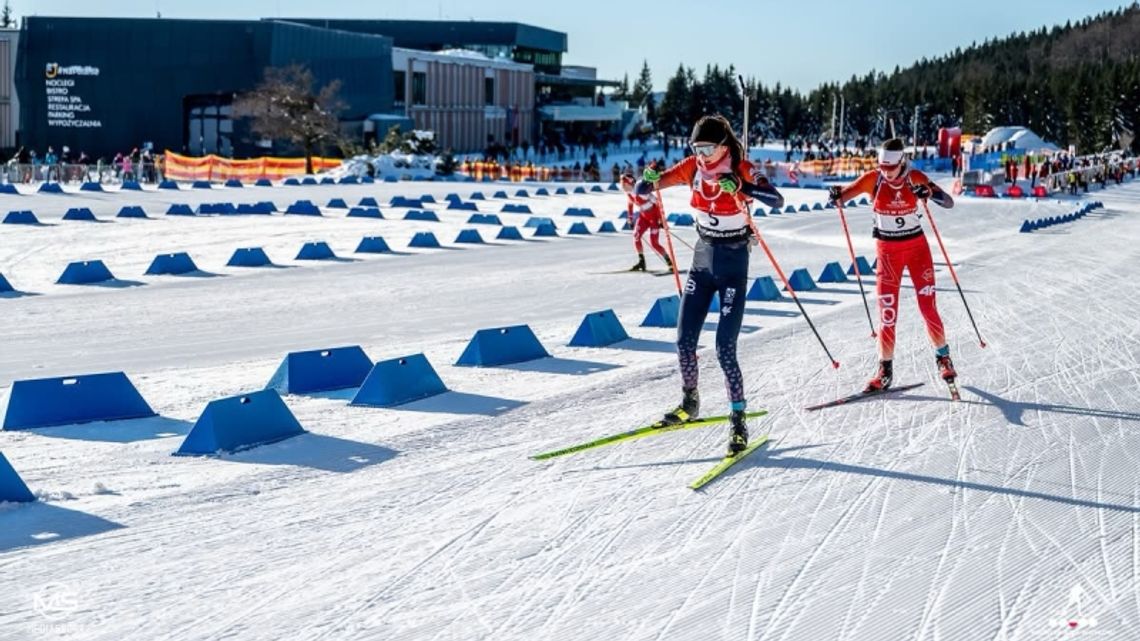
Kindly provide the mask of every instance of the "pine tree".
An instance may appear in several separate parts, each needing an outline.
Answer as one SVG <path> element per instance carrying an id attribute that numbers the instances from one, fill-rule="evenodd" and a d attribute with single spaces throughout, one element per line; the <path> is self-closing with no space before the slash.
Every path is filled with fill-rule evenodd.
<path id="1" fill-rule="evenodd" d="M 0 28 L 8 29 L 17 27 L 16 21 L 12 14 L 12 11 L 9 0 L 5 0 L 3 7 L 0 10 Z"/>
<path id="2" fill-rule="evenodd" d="M 630 97 L 632 105 L 637 106 L 653 91 L 653 84 L 650 70 L 648 65 L 647 60 L 643 60 L 643 65 L 638 78 L 633 87 Z"/>

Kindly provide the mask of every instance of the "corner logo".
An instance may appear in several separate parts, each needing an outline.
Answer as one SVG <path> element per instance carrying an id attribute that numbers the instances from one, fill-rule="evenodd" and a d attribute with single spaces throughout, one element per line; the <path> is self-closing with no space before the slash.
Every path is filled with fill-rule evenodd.
<path id="1" fill-rule="evenodd" d="M 1061 629 L 1073 631 L 1086 631 L 1097 627 L 1099 621 L 1093 616 L 1086 614 L 1085 607 L 1085 592 L 1081 584 L 1076 584 L 1070 591 L 1069 598 L 1065 608 L 1048 621 L 1048 626 L 1052 629 Z"/>
<path id="2" fill-rule="evenodd" d="M 62 76 L 98 76 L 100 72 L 99 68 L 85 65 L 80 65 L 62 66 L 57 63 L 46 63 L 45 70 L 45 78 L 52 79 Z"/>
<path id="3" fill-rule="evenodd" d="M 78 597 L 70 587 L 61 583 L 53 583 L 42 586 L 33 596 L 33 609 L 48 621 L 59 621 L 75 613 L 80 608 Z"/>

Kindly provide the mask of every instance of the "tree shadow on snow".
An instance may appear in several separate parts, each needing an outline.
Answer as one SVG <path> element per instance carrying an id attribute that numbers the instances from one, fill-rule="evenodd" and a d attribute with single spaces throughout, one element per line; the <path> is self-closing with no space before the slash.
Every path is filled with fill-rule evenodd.
<path id="1" fill-rule="evenodd" d="M 552 357 L 548 357 L 526 362 L 506 365 L 501 366 L 502 368 L 526 372 L 533 372 L 581 376 L 593 374 L 615 369 L 622 367 L 621 365 Z"/>
<path id="2" fill-rule="evenodd" d="M 822 299 L 805 298 L 797 292 L 798 298 L 801 304 L 808 305 L 838 305 L 842 301 L 837 301 Z M 775 303 L 779 303 L 796 304 L 789 294 L 776 301 L 771 301 Z M 815 292 L 819 290 L 811 290 Z"/>
<path id="3" fill-rule="evenodd" d="M 385 447 L 318 434 L 306 433 L 279 442 L 232 454 L 221 456 L 220 460 L 232 462 L 298 466 L 339 473 L 350 473 L 391 459 L 398 455 L 396 451 Z"/>
<path id="4" fill-rule="evenodd" d="M 192 422 L 159 416 L 145 418 L 76 424 L 38 428 L 33 429 L 36 435 L 52 438 L 119 443 L 128 443 L 177 436 L 185 436 L 193 426 Z"/>
<path id="5" fill-rule="evenodd" d="M 123 528 L 123 525 L 89 514 L 64 508 L 48 503 L 38 501 L 33 503 L 23 504 L 6 504 L 0 507 L 0 552 L 21 548 L 48 544 L 69 539 L 95 535 Z"/>
<path id="6" fill-rule="evenodd" d="M 11 291 L 0 292 L 0 299 L 14 299 L 28 297 L 40 296 L 41 294 L 37 293 L 15 290 Z"/>
<path id="7" fill-rule="evenodd" d="M 795 311 L 791 311 L 751 308 L 746 308 L 745 314 L 754 315 L 776 317 L 787 318 L 791 318 L 799 316 L 799 312 Z"/>

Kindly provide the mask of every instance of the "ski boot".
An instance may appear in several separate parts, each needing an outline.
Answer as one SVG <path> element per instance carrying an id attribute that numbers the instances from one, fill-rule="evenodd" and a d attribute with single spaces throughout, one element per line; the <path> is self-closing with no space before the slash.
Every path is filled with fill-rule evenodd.
<path id="1" fill-rule="evenodd" d="M 744 410 L 733 410 L 730 416 L 730 424 L 731 430 L 729 438 L 728 451 L 728 456 L 735 456 L 747 449 L 749 437 L 745 421 L 746 417 Z"/>
<path id="2" fill-rule="evenodd" d="M 938 367 L 941 378 L 945 381 L 948 386 L 952 400 L 960 400 L 960 394 L 956 382 L 956 373 L 951 359 L 948 353 L 936 354 L 936 363 Z"/>
<path id="3" fill-rule="evenodd" d="M 893 368 L 891 360 L 881 360 L 877 375 L 868 382 L 863 392 L 865 394 L 876 393 L 884 391 L 890 388 L 893 378 Z"/>
<path id="4" fill-rule="evenodd" d="M 674 269 L 673 263 L 672 262 L 668 255 L 663 255 L 662 257 L 666 265 L 668 270 L 671 271 Z"/>
<path id="5" fill-rule="evenodd" d="M 683 389 L 684 396 L 680 406 L 665 415 L 663 419 L 659 424 L 663 426 L 676 425 L 697 419 L 699 416 L 700 402 L 698 389 Z"/>
<path id="6" fill-rule="evenodd" d="M 632 267 L 631 267 L 629 271 L 646 271 L 647 268 L 646 265 L 644 254 L 639 254 L 639 258 L 637 263 Z"/>

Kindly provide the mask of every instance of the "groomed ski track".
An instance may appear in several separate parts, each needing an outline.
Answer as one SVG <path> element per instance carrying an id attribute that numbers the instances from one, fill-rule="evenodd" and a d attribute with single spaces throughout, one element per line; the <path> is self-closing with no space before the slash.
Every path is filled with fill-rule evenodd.
<path id="1" fill-rule="evenodd" d="M 406 184 L 164 194 L 104 194 L 84 203 L 105 219 L 124 204 L 141 204 L 161 220 L 82 227 L 57 220 L 67 206 L 48 196 L 26 196 L 19 204 L 59 227 L 0 230 L 0 271 L 18 288 L 43 294 L 1 301 L 0 399 L 15 379 L 125 369 L 162 419 L 0 433 L 0 448 L 42 501 L 0 510 L 0 640 L 491 640 L 768 641 L 1135 639 L 1140 615 L 1140 182 L 1087 196 L 1107 206 L 1074 223 L 1019 235 L 1020 220 L 1069 213 L 1077 203 L 962 200 L 953 212 L 932 208 L 988 348 L 980 348 L 934 241 L 940 311 L 948 329 L 963 401 L 949 403 L 907 282 L 902 293 L 895 373 L 899 380 L 927 382 L 918 390 L 810 413 L 801 408 L 858 390 L 878 360 L 854 281 L 802 294 L 806 308 L 843 367 L 833 370 L 791 302 L 749 303 L 739 350 L 752 407 L 771 411 L 752 428 L 773 440 L 699 493 L 685 487 L 719 459 L 727 441 L 724 427 L 701 428 L 537 462 L 527 456 L 646 424 L 680 398 L 670 331 L 636 327 L 655 298 L 673 293 L 672 279 L 588 273 L 631 264 L 630 236 L 553 239 L 421 252 L 404 249 L 413 230 L 432 230 L 448 246 L 469 212 L 441 212 L 442 224 L 276 216 L 174 220 L 161 216 L 165 203 L 313 199 L 459 194 L 519 186 Z M 262 387 L 286 351 L 355 343 L 377 360 L 424 351 L 455 394 L 388 411 L 347 407 L 350 392 L 285 399 L 309 434 L 218 460 L 169 457 L 208 400 Z M 786 270 L 850 263 L 834 210 L 759 219 L 759 226 Z M 451 366 L 475 329 L 527 322 L 556 358 L 504 368 L 472 369 Z M 378 233 L 406 255 L 311 266 L 289 260 L 303 241 L 325 239 L 344 257 L 363 233 Z M 610 349 L 565 347 L 583 314 L 613 307 L 636 341 Z M 52 286 L 66 259 L 103 258 L 119 277 L 147 283 L 134 288 Z M 566 206 L 592 207 L 600 220 L 615 220 L 623 200 L 611 193 L 529 199 L 535 216 L 555 216 L 563 233 Z M 183 249 L 216 278 L 139 277 L 151 256 Z M 726 403 L 710 330 L 702 339 L 702 395 L 706 414 L 722 414 Z M 258 272 L 221 268 L 233 248 L 262 244 L 287 269 Z M 868 207 L 847 210 L 858 254 L 873 258 Z M 822 191 L 791 190 L 790 203 L 823 201 Z M 1093 630 L 1066 630 L 1060 618 L 1096 619 Z M 667 211 L 687 211 L 685 194 L 670 190 Z M 757 250 L 751 275 L 775 275 Z M 684 267 L 690 252 L 676 243 Z"/>

